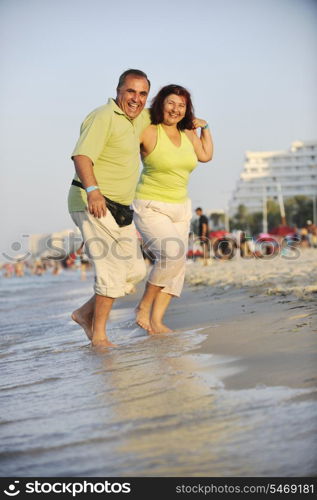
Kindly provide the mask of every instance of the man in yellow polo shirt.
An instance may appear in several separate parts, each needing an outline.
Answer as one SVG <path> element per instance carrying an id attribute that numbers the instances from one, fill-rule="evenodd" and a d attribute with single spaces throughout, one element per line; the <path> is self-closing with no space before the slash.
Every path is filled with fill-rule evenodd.
<path id="1" fill-rule="evenodd" d="M 145 266 L 137 238 L 136 231 L 128 206 L 132 203 L 139 174 L 139 136 L 150 121 L 148 111 L 144 109 L 150 87 L 150 83 L 145 73 L 139 70 L 131 69 L 126 71 L 120 76 L 115 100 L 109 99 L 107 104 L 98 108 L 88 115 L 82 124 L 79 139 L 72 154 L 76 172 L 68 197 L 68 204 L 71 217 L 82 233 L 87 252 L 93 262 L 95 270 L 95 295 L 72 314 L 72 319 L 82 326 L 93 346 L 104 347 L 114 346 L 106 335 L 106 323 L 115 298 L 123 296 L 133 289 L 133 285 L 145 277 Z"/>

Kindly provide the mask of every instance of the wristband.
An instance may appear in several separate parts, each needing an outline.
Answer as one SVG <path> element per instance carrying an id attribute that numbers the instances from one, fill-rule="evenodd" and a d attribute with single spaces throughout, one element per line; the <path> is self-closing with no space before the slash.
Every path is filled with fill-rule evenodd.
<path id="1" fill-rule="evenodd" d="M 204 130 L 208 128 L 209 128 L 208 122 L 205 126 L 201 127 L 202 130 Z"/>
<path id="2" fill-rule="evenodd" d="M 99 189 L 99 186 L 98 186 L 92 185 L 94 186 L 90 186 L 86 188 L 85 189 L 86 193 L 90 193 L 92 191 Z"/>

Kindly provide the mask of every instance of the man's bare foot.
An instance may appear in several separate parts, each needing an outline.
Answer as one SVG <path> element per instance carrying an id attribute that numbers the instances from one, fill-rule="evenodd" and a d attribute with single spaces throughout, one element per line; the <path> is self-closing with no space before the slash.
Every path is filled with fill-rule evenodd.
<path id="1" fill-rule="evenodd" d="M 118 347 L 118 345 L 113 343 L 106 338 L 102 338 L 104 339 L 100 339 L 92 340 L 91 344 L 92 346 L 93 347 L 97 349 L 101 348 L 102 349 L 110 347 Z"/>
<path id="2" fill-rule="evenodd" d="M 85 317 L 80 313 L 80 309 L 79 309 L 75 311 L 71 314 L 71 319 L 81 326 L 84 330 L 89 340 L 93 339 L 92 338 L 92 321 L 89 322 L 86 317 Z"/>
<path id="3" fill-rule="evenodd" d="M 137 324 L 141 327 L 146 330 L 148 330 L 151 328 L 150 319 L 150 311 L 139 307 L 138 306 L 135 310 L 136 314 L 136 324 Z"/>
<path id="4" fill-rule="evenodd" d="M 149 330 L 148 328 L 148 333 L 151 334 L 172 333 L 174 331 L 172 330 L 164 324 L 162 323 L 158 323 L 151 321 L 151 324 Z"/>

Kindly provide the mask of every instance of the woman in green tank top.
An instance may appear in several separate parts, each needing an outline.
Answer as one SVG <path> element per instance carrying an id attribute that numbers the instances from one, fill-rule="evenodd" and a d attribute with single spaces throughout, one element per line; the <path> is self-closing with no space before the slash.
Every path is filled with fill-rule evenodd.
<path id="1" fill-rule="evenodd" d="M 169 85 L 162 88 L 153 100 L 150 110 L 152 124 L 146 128 L 141 137 L 141 152 L 143 164 L 143 170 L 136 191 L 135 199 L 133 204 L 135 223 L 142 237 L 144 245 L 156 258 L 149 276 L 143 296 L 136 310 L 136 322 L 151 334 L 172 332 L 163 322 L 163 318 L 172 297 L 180 295 L 184 282 L 189 226 L 192 215 L 187 190 L 189 175 L 197 165 L 197 161 L 206 162 L 211 161 L 213 150 L 212 138 L 206 120 L 195 118 L 190 95 L 186 89 L 178 85 Z M 196 133 L 200 127 L 200 136 Z"/>

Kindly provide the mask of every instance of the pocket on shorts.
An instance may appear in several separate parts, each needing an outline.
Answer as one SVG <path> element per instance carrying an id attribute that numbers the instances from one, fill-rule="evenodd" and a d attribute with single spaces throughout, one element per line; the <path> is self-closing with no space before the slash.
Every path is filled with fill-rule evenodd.
<path id="1" fill-rule="evenodd" d="M 114 230 L 120 230 L 119 226 L 110 211 L 108 207 L 106 213 L 103 217 L 99 218 L 95 217 L 94 215 L 90 214 L 89 210 L 87 208 L 86 214 L 88 219 L 90 219 L 93 224 Z"/>
<path id="2" fill-rule="evenodd" d="M 135 199 L 132 204 L 132 208 L 137 215 L 139 215 L 143 211 L 149 208 L 150 208 L 151 204 L 152 204 L 152 200 L 143 200 Z"/>

